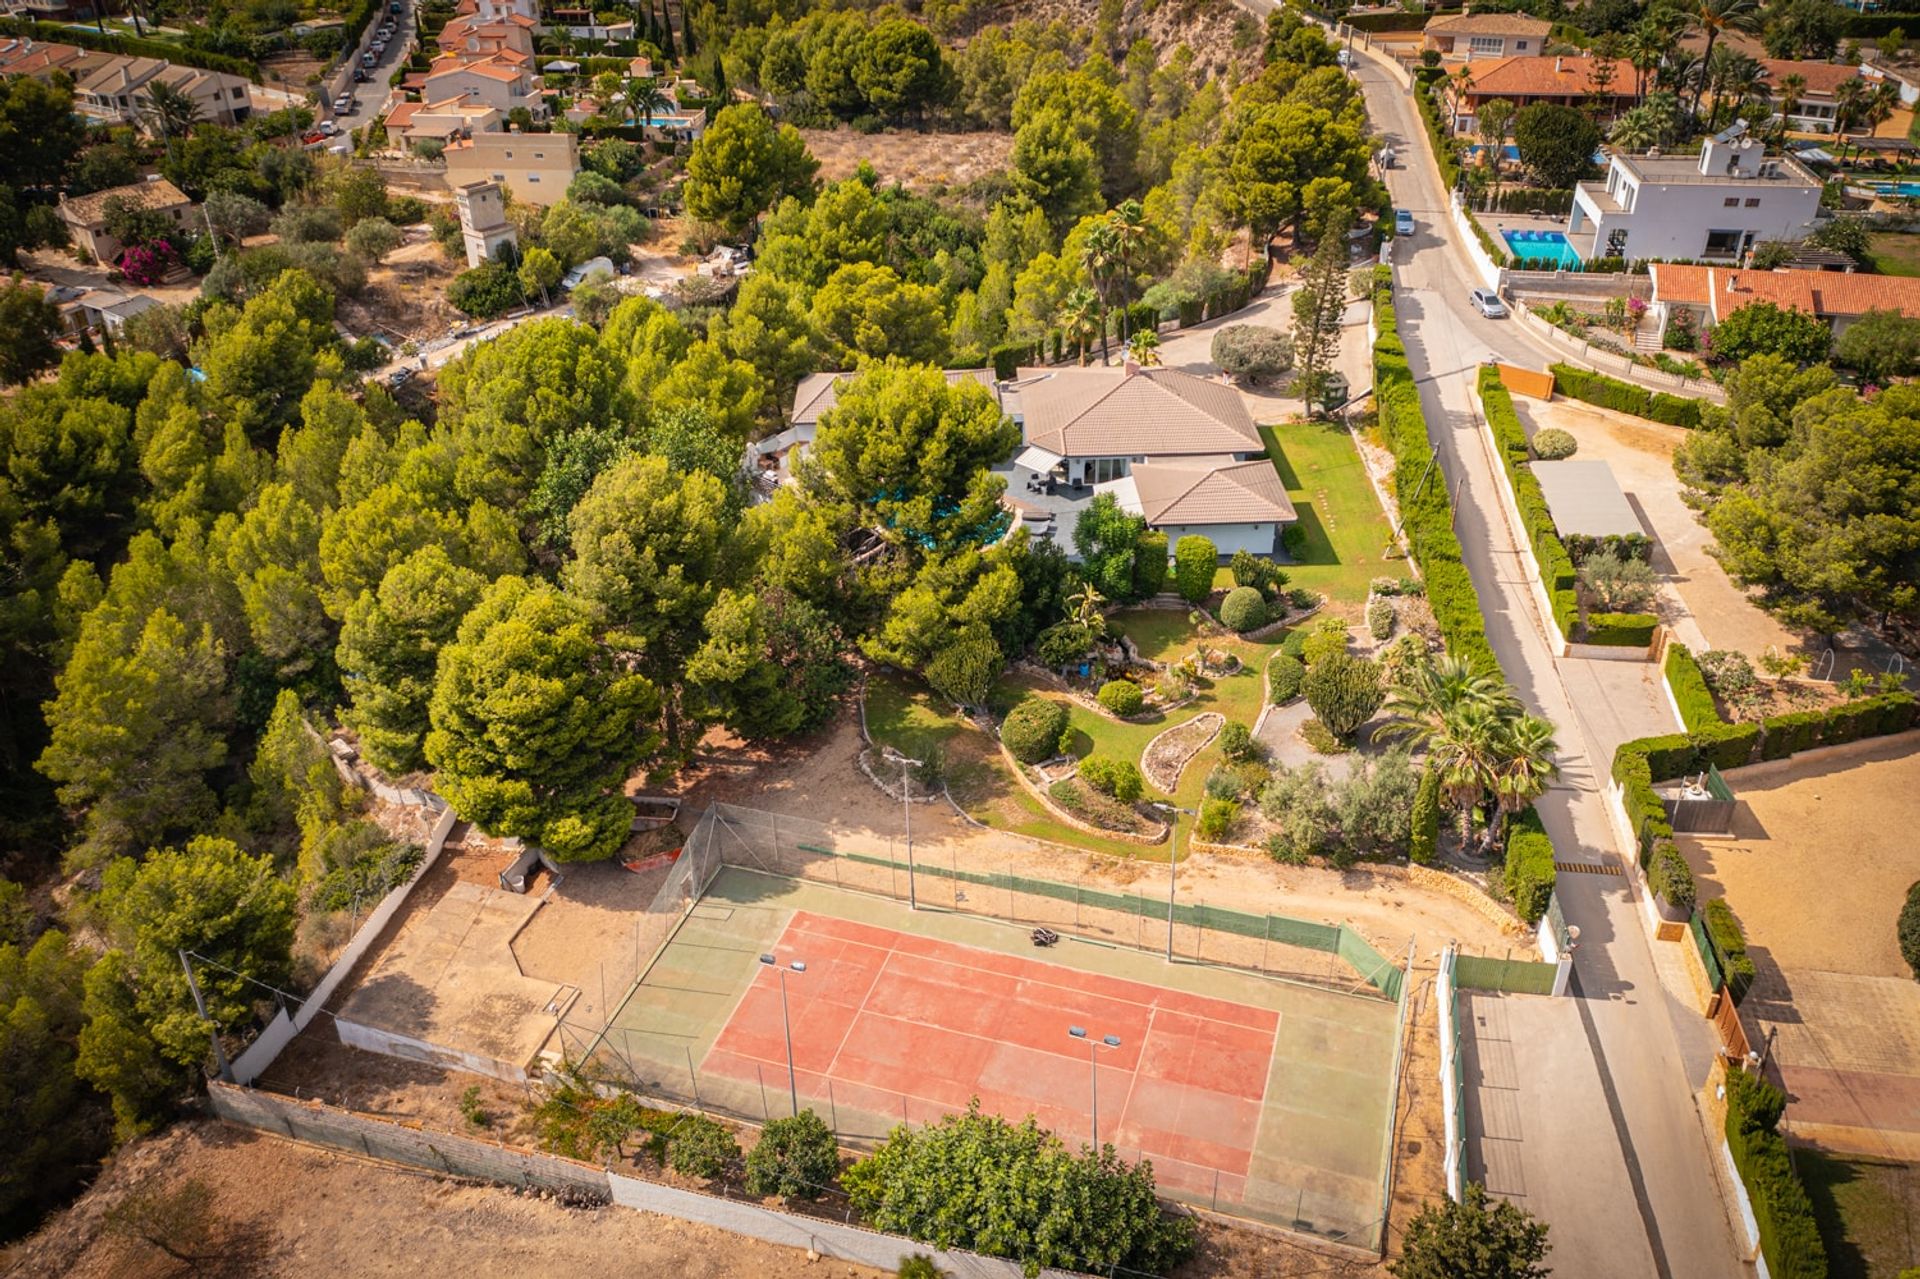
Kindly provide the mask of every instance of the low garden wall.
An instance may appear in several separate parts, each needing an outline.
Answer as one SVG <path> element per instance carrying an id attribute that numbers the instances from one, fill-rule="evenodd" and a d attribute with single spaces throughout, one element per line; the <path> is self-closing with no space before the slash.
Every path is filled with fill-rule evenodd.
<path id="1" fill-rule="evenodd" d="M 1039 802 L 1054 819 L 1072 827 L 1097 836 L 1150 847 L 1166 842 L 1169 833 L 1164 825 L 1157 834 L 1141 834 L 1112 830 L 1092 824 L 1066 811 L 1041 787 L 1028 776 L 1025 769 L 996 737 L 995 742 L 1007 767 L 1023 788 Z"/>

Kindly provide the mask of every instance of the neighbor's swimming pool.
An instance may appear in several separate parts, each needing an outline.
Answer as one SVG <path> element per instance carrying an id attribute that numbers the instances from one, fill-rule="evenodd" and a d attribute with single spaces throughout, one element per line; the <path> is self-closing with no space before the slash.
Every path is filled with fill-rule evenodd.
<path id="1" fill-rule="evenodd" d="M 1885 181 L 1871 181 L 1854 185 L 1861 185 L 1885 195 L 1889 195 L 1901 198 L 1920 198 L 1920 182 L 1904 181 L 1897 182 Z"/>
<path id="2" fill-rule="evenodd" d="M 1578 268 L 1582 259 L 1563 233 L 1520 230 L 1501 232 L 1516 265 L 1523 268 L 1542 269 Z"/>

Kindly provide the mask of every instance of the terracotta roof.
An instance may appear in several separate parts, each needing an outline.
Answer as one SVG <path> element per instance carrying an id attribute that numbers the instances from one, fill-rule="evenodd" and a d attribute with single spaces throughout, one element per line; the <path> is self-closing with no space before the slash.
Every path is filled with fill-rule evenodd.
<path id="1" fill-rule="evenodd" d="M 426 109 L 427 104 L 418 102 L 401 102 L 394 107 L 385 118 L 384 124 L 389 130 L 406 128 L 417 114 Z"/>
<path id="2" fill-rule="evenodd" d="M 1651 264 L 1655 300 L 1706 306 L 1716 322 L 1751 302 L 1764 301 L 1824 317 L 1861 315 L 1871 310 L 1893 310 L 1920 319 L 1920 279 L 1851 273 L 1784 269 L 1771 271 L 1736 270 L 1728 268 Z"/>
<path id="3" fill-rule="evenodd" d="M 1027 442 L 1063 456 L 1169 456 L 1231 453 L 1262 449 L 1257 430 L 1238 393 L 1230 386 L 1172 369 L 1063 368 L 1019 370 L 1014 388 Z"/>
<path id="4" fill-rule="evenodd" d="M 0 43 L 0 72 L 15 75 L 32 75 L 71 62 L 79 56 L 80 51 L 74 46 L 24 39 L 13 39 Z"/>
<path id="5" fill-rule="evenodd" d="M 78 93 L 87 94 L 112 95 L 130 91 L 139 87 L 167 68 L 168 64 L 158 59 L 115 56 L 108 64 L 97 69 L 76 86 Z"/>
<path id="6" fill-rule="evenodd" d="M 1505 97 L 1578 96 L 1593 90 L 1591 71 L 1598 60 L 1588 57 L 1548 56 L 1517 56 L 1467 64 L 1473 79 L 1472 97 Z M 1611 96 L 1628 97 L 1633 95 L 1634 69 L 1626 59 L 1613 59 L 1614 74 L 1609 91 Z"/>
<path id="7" fill-rule="evenodd" d="M 499 64 L 491 60 L 481 60 L 442 68 L 437 65 L 429 74 L 429 80 L 445 74 L 460 72 L 471 72 L 487 78 L 509 83 L 516 82 L 524 78 L 525 73 L 519 69 Z"/>
<path id="8" fill-rule="evenodd" d="M 149 209 L 166 209 L 183 205 L 191 205 L 192 201 L 168 180 L 161 178 L 152 181 L 135 183 L 99 191 L 80 197 L 64 200 L 60 206 L 68 221 L 80 225 L 97 225 L 103 220 L 105 203 L 116 197 L 125 197 L 139 202 Z"/>
<path id="9" fill-rule="evenodd" d="M 791 419 L 795 426 L 816 424 L 824 413 L 836 407 L 838 391 L 850 375 L 844 372 L 818 372 L 809 375 L 800 382 L 796 389 Z M 966 380 L 976 381 L 991 391 L 994 387 L 994 379 L 989 369 L 946 370 L 946 379 L 951 385 Z"/>
<path id="10" fill-rule="evenodd" d="M 1552 29 L 1550 22 L 1523 14 L 1511 13 L 1506 14 L 1464 14 L 1433 18 L 1424 26 L 1424 32 L 1431 34 L 1519 34 L 1544 38 Z"/>
<path id="11" fill-rule="evenodd" d="M 1265 458 L 1213 467 L 1172 464 L 1137 464 L 1130 471 L 1143 515 L 1151 525 L 1182 525 L 1293 522 L 1297 513 L 1272 462 Z"/>
<path id="12" fill-rule="evenodd" d="M 1859 68 L 1853 65 L 1814 61 L 1794 60 L 1760 59 L 1760 65 L 1765 69 L 1768 86 L 1777 94 L 1782 79 L 1789 75 L 1799 75 L 1806 83 L 1801 96 L 1832 96 L 1840 84 L 1859 77 Z"/>

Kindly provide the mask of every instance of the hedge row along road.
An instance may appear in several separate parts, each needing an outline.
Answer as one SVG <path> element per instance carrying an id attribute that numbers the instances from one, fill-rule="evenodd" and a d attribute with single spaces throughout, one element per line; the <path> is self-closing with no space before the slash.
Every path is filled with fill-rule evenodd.
<path id="1" fill-rule="evenodd" d="M 1565 919 L 1582 930 L 1575 991 L 1556 1051 L 1593 1053 L 1601 1083 L 1592 1095 L 1563 1096 L 1567 1132 L 1522 1134 L 1526 1205 L 1552 1224 L 1554 1273 L 1562 1279 L 1629 1274 L 1735 1279 L 1742 1272 L 1706 1136 L 1691 1096 L 1704 1079 L 1690 1077 L 1685 1062 L 1706 1063 L 1714 1046 L 1709 1023 L 1670 1009 L 1625 880 L 1611 875 L 1565 874 L 1558 881 Z M 1525 579 L 1519 537 L 1501 512 L 1496 459 L 1483 444 L 1473 387 L 1480 364 L 1488 357 L 1542 369 L 1555 358 L 1508 320 L 1485 320 L 1467 302 L 1476 280 L 1455 231 L 1415 106 L 1404 85 L 1356 43 L 1356 66 L 1373 124 L 1404 158 L 1387 176 L 1395 207 L 1413 210 L 1417 234 L 1396 244 L 1398 324 L 1449 488 L 1458 487 L 1458 532 L 1496 657 L 1530 709 L 1557 724 L 1563 776 L 1537 807 L 1561 862 L 1609 860 L 1615 844 L 1599 791 L 1617 744 L 1634 737 L 1678 731 L 1652 664 L 1557 660 L 1550 654 Z M 1268 0 L 1240 0 L 1263 19 Z M 1539 1078 L 1526 1086 L 1553 1090 L 1556 1080 Z"/>

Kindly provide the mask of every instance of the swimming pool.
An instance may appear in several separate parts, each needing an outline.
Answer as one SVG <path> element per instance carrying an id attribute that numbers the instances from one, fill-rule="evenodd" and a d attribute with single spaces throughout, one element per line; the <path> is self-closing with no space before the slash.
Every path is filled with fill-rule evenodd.
<path id="1" fill-rule="evenodd" d="M 1583 260 L 1563 233 L 1520 230 L 1500 232 L 1517 266 L 1534 269 L 1577 269 Z"/>
<path id="2" fill-rule="evenodd" d="M 1881 181 L 1868 181 L 1862 185 L 1881 194 L 1904 198 L 1920 198 L 1920 182 L 1903 181 L 1899 182 Z"/>

